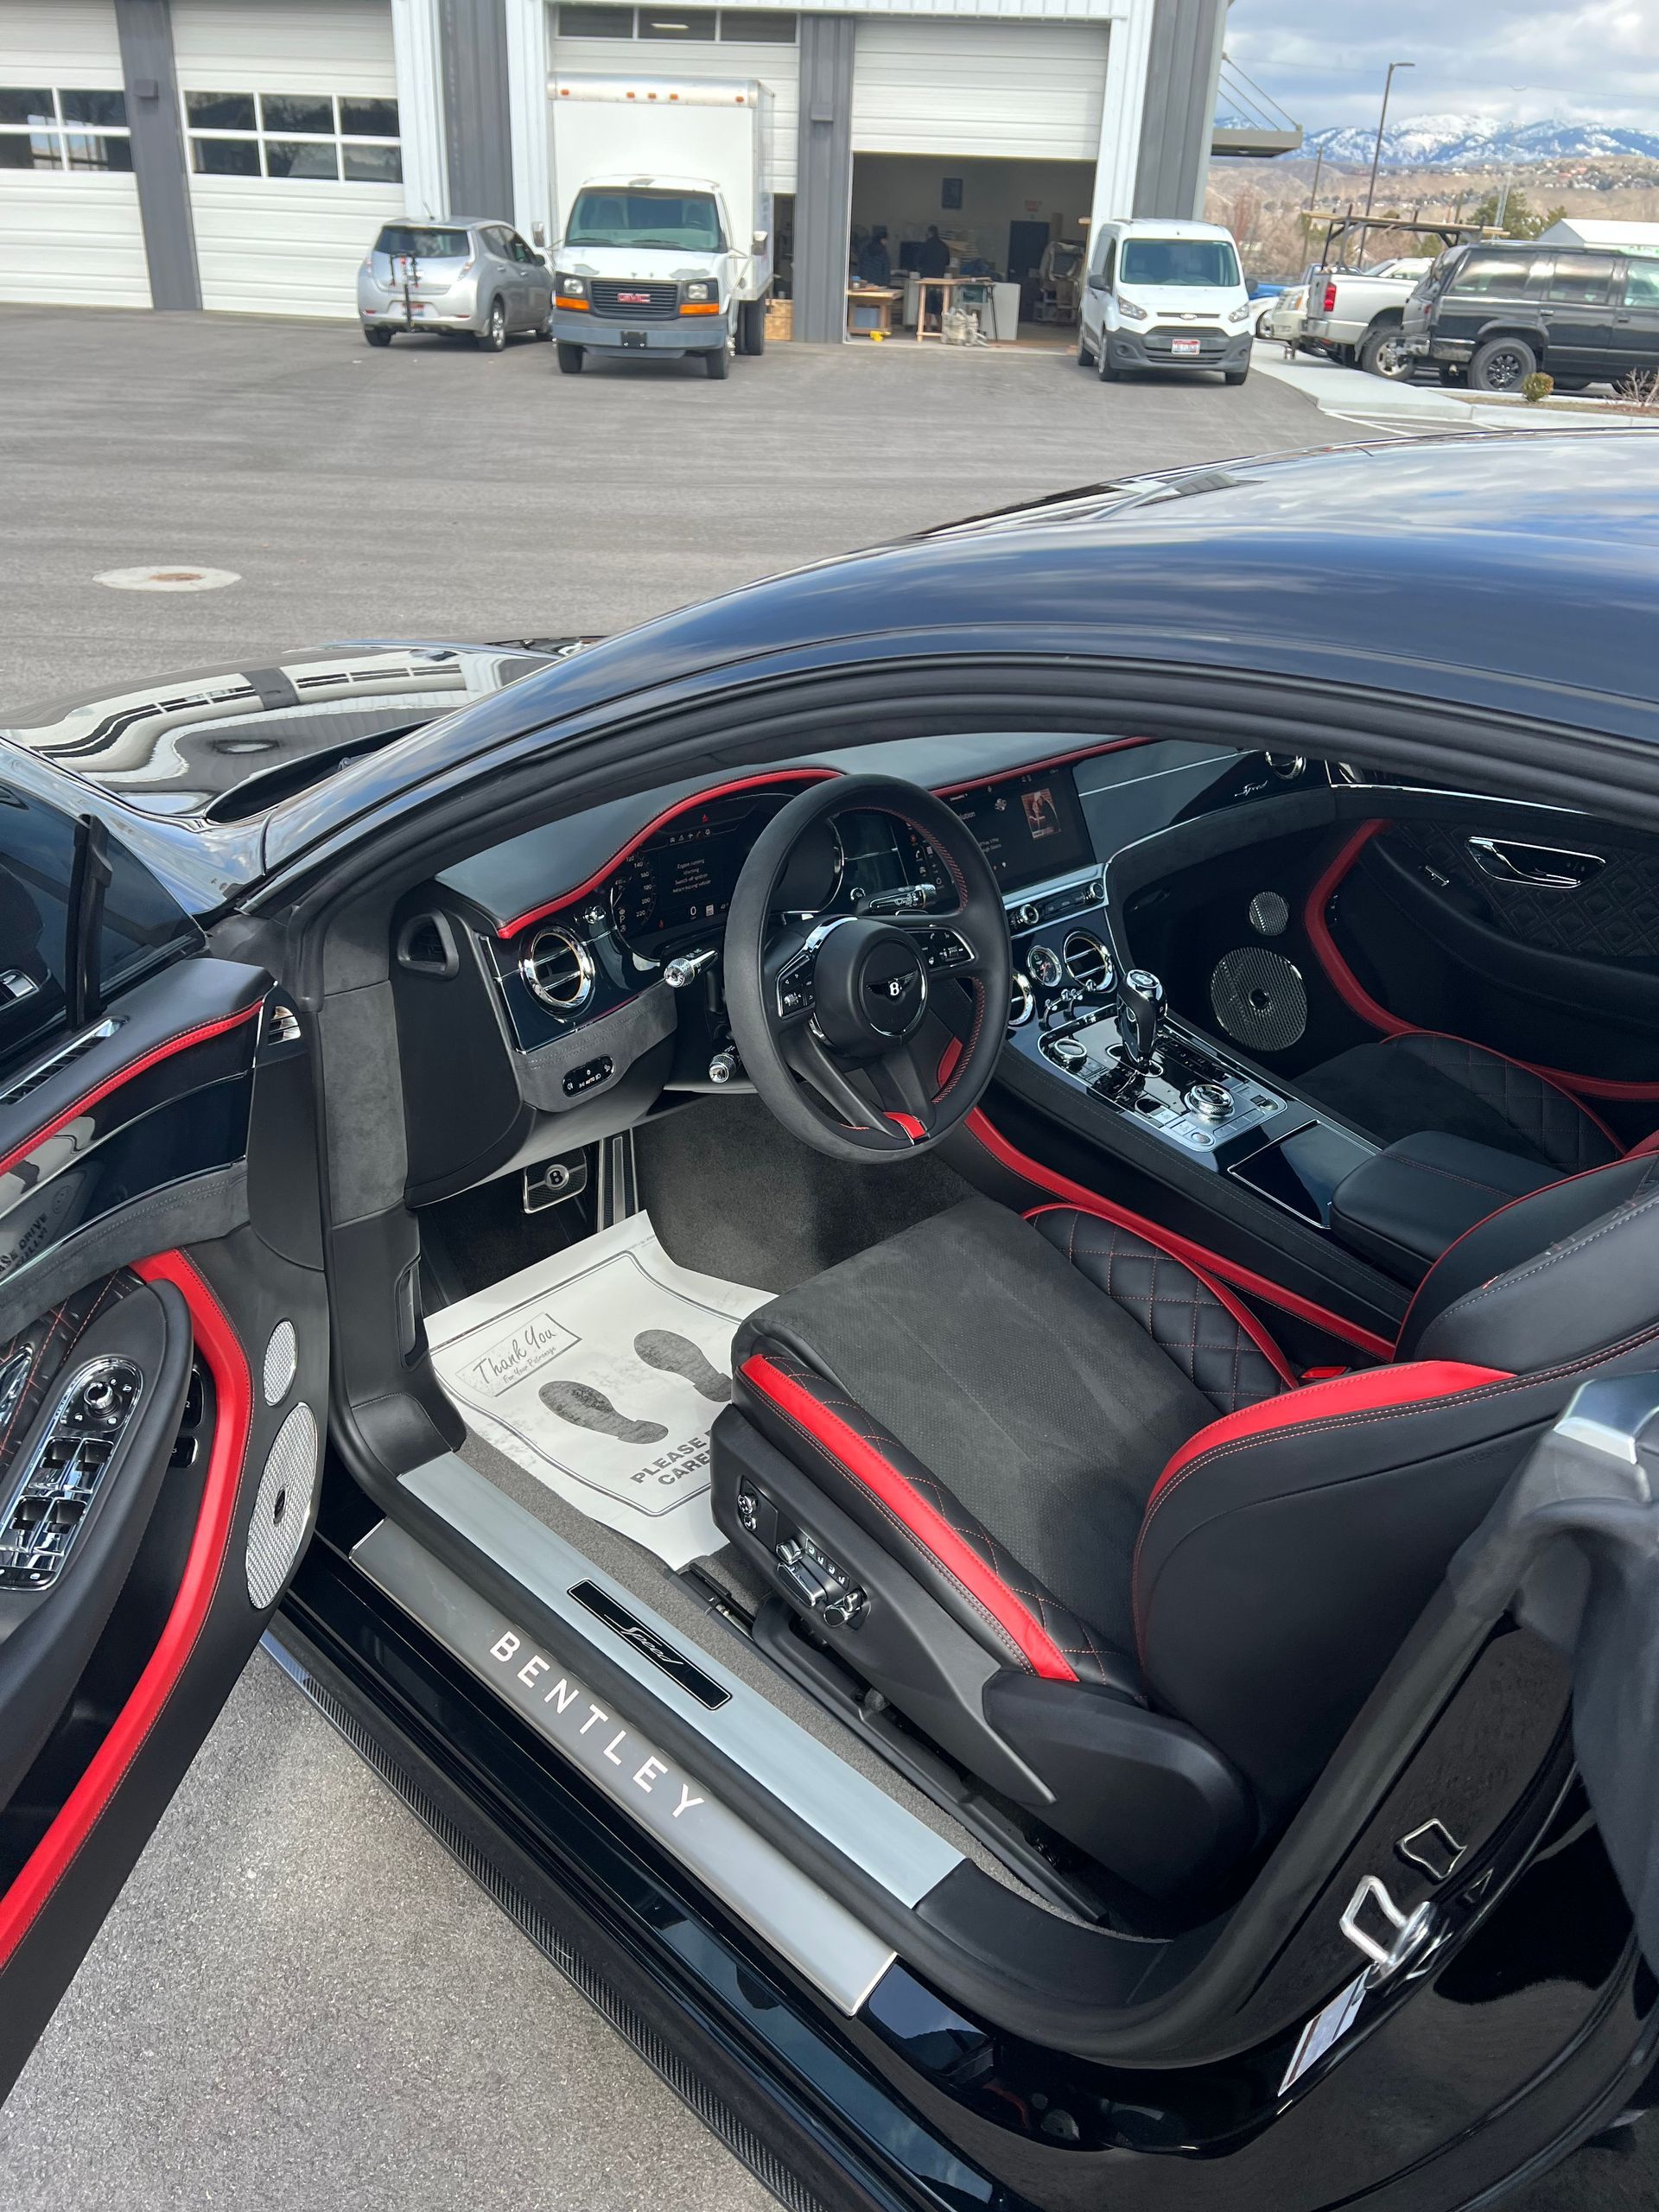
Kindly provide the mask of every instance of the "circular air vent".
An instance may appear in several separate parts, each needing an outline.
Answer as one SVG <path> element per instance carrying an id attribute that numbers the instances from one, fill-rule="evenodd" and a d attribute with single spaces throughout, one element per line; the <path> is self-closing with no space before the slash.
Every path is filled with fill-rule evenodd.
<path id="1" fill-rule="evenodd" d="M 1062 948 L 1065 973 L 1072 982 L 1089 988 L 1104 984 L 1111 976 L 1113 964 L 1109 951 L 1098 938 L 1087 931 L 1077 930 L 1068 935 Z"/>
<path id="2" fill-rule="evenodd" d="M 580 1009 L 592 995 L 594 986 L 594 965 L 587 947 L 565 929 L 555 926 L 538 929 L 530 940 L 520 959 L 520 972 L 530 990 L 543 1004 L 565 1015 Z"/>
<path id="3" fill-rule="evenodd" d="M 1035 1004 L 1034 995 L 1030 982 L 1023 973 L 1016 969 L 1011 978 L 1011 995 L 1008 1027 L 1012 1030 L 1022 1026 L 1032 1018 Z"/>

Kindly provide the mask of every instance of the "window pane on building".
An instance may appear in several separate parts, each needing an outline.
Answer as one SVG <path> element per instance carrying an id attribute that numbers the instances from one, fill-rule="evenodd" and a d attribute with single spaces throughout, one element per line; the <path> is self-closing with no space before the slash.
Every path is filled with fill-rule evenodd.
<path id="1" fill-rule="evenodd" d="M 374 137 L 397 137 L 399 133 L 398 103 L 393 99 L 340 97 L 340 130 L 346 135 Z"/>
<path id="2" fill-rule="evenodd" d="M 341 149 L 346 180 L 397 184 L 402 181 L 400 149 L 396 146 L 366 146 L 346 143 Z"/>
<path id="3" fill-rule="evenodd" d="M 252 95 L 212 92 L 192 92 L 186 94 L 186 108 L 188 121 L 193 129 L 231 130 L 252 131 L 256 127 L 255 101 Z"/>
<path id="4" fill-rule="evenodd" d="M 255 141 L 204 137 L 196 137 L 191 141 L 193 165 L 197 173 L 210 175 L 257 176 L 261 174 L 258 146 Z"/>
<path id="5" fill-rule="evenodd" d="M 64 122 L 122 128 L 127 124 L 124 94 L 118 91 L 67 89 L 60 93 Z"/>
<path id="6" fill-rule="evenodd" d="M 0 169 L 23 170 L 60 168 L 60 142 L 55 134 L 45 132 L 29 133 L 0 131 Z"/>
<path id="7" fill-rule="evenodd" d="M 796 43 L 798 35 L 798 19 L 794 14 L 761 10 L 722 10 L 720 14 L 719 37 L 723 41 L 784 44 Z"/>
<path id="8" fill-rule="evenodd" d="M 638 35 L 642 39 L 671 41 L 684 40 L 715 41 L 716 19 L 714 10 L 673 8 L 663 10 L 639 9 Z"/>
<path id="9" fill-rule="evenodd" d="M 558 9 L 557 27 L 559 36 L 631 40 L 633 35 L 634 14 L 632 8 L 595 4 L 563 4 Z"/>
<path id="10" fill-rule="evenodd" d="M 132 167 L 130 140 L 124 135 L 112 136 L 73 131 L 66 134 L 67 164 L 72 170 L 130 173 Z"/>
<path id="11" fill-rule="evenodd" d="M 51 89 L 0 86 L 0 124 L 53 124 L 56 118 Z"/>
<path id="12" fill-rule="evenodd" d="M 337 149 L 332 141 L 327 142 L 270 138 L 265 142 L 266 174 L 271 178 L 339 179 Z"/>
<path id="13" fill-rule="evenodd" d="M 267 131 L 332 136 L 335 130 L 333 98 L 265 93 L 260 96 L 264 127 Z"/>

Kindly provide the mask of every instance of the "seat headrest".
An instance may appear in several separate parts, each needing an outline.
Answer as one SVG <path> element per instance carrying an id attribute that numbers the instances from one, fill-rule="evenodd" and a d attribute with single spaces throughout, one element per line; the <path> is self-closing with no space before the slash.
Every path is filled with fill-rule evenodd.
<path id="1" fill-rule="evenodd" d="M 1401 1332 L 1395 1359 L 1454 1360 L 1525 1372 L 1605 1351 L 1659 1324 L 1659 1154 L 1634 1156 L 1567 1179 L 1503 1206 L 1470 1230 L 1441 1256 L 1419 1288 Z"/>

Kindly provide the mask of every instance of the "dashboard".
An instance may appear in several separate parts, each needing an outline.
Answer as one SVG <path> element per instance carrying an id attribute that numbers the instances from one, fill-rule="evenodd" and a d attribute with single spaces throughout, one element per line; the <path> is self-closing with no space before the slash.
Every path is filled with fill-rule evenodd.
<path id="1" fill-rule="evenodd" d="M 729 1038 L 719 977 L 725 922 L 744 863 L 763 829 L 804 785 L 839 774 L 888 773 L 937 791 L 974 831 L 1002 893 L 1014 936 L 1060 913 L 1096 912 L 1091 941 L 1103 957 L 1106 865 L 1122 849 L 1188 817 L 1324 774 L 1203 741 L 1103 737 L 1054 760 L 1039 734 L 912 740 L 823 753 L 711 788 L 705 779 L 616 800 L 520 835 L 446 870 L 405 901 L 394 922 L 393 984 L 410 1104 L 410 1198 L 419 1204 L 628 1125 L 666 1089 L 707 1089 Z M 796 847 L 776 897 L 779 912 L 830 918 L 886 899 L 950 905 L 945 870 L 924 836 L 898 817 L 855 807 L 826 818 Z"/>

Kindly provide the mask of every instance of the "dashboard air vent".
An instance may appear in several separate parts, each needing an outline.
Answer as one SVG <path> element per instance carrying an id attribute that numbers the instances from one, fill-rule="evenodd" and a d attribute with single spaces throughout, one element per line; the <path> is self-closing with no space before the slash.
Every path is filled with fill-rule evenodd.
<path id="1" fill-rule="evenodd" d="M 584 1007 L 594 993 L 595 970 L 588 949 L 567 930 L 555 925 L 536 930 L 520 958 L 520 974 L 531 993 L 543 1004 L 561 1014 L 571 1014 Z"/>
<path id="2" fill-rule="evenodd" d="M 1109 955 L 1100 939 L 1090 932 L 1079 930 L 1071 932 L 1064 941 L 1063 960 L 1067 977 L 1075 983 L 1087 987 L 1103 984 L 1110 975 L 1112 965 Z"/>

